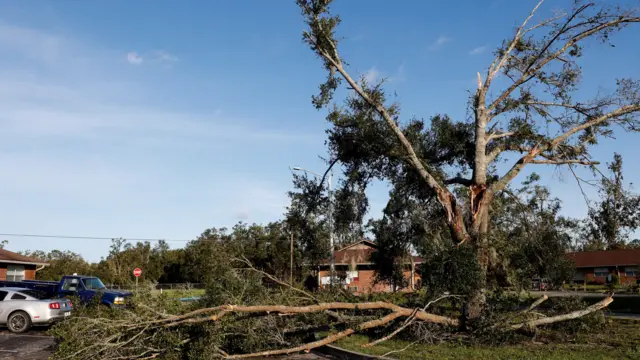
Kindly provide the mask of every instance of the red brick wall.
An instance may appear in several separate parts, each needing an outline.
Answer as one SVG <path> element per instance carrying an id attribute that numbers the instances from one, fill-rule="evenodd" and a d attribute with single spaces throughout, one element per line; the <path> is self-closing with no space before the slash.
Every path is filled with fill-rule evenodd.
<path id="1" fill-rule="evenodd" d="M 0 280 L 6 280 L 6 271 L 7 273 L 6 265 L 2 264 L 0 264 Z"/>
<path id="2" fill-rule="evenodd" d="M 36 278 L 36 266 L 34 265 L 26 265 L 25 268 L 25 280 L 35 280 Z"/>
<path id="3" fill-rule="evenodd" d="M 577 271 L 583 274 L 585 279 L 587 283 L 591 283 L 606 284 L 607 277 L 603 276 L 595 277 L 595 268 L 586 268 L 584 269 L 578 269 Z M 634 284 L 637 280 L 637 276 L 627 277 L 625 274 L 624 268 L 618 270 L 617 273 L 615 269 L 611 268 L 609 270 L 610 273 L 616 273 L 619 275 L 620 283 L 623 284 Z"/>

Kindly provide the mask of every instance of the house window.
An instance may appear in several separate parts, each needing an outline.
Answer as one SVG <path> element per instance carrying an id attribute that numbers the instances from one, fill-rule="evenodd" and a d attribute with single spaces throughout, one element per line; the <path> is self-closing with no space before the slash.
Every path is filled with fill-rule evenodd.
<path id="1" fill-rule="evenodd" d="M 632 277 L 632 278 L 636 277 L 636 276 L 638 272 L 636 268 L 631 267 L 627 267 L 626 269 L 625 267 L 625 277 Z"/>
<path id="2" fill-rule="evenodd" d="M 596 268 L 594 271 L 595 278 L 596 277 L 606 277 L 609 273 L 609 272 L 608 268 Z"/>
<path id="3" fill-rule="evenodd" d="M 7 273 L 6 277 L 7 281 L 21 281 L 25 280 L 25 270 L 24 266 L 20 265 L 7 265 Z"/>

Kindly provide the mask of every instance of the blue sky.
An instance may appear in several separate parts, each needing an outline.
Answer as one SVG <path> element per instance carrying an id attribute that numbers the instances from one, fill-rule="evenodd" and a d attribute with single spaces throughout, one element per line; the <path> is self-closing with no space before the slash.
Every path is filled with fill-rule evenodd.
<path id="1" fill-rule="evenodd" d="M 323 172 L 325 111 L 316 111 L 309 102 L 325 75 L 318 60 L 301 41 L 302 21 L 294 1 L 201 1 L 182 3 L 167 1 L 58 2 L 53 1 L 0 2 L 0 233 L 51 234 L 140 238 L 192 239 L 209 227 L 230 226 L 239 221 L 264 222 L 278 219 L 284 211 L 291 182 L 288 166 L 299 166 Z M 529 12 L 535 1 L 406 1 L 402 2 L 337 0 L 334 8 L 343 19 L 339 34 L 345 37 L 341 50 L 353 74 L 389 79 L 389 90 L 397 92 L 405 118 L 446 113 L 457 119 L 465 118 L 467 92 L 475 86 L 476 71 L 484 72 L 492 59 L 491 52 Z M 593 45 L 585 51 L 585 96 L 599 87 L 612 87 L 617 76 L 639 77 L 637 40 L 640 28 L 634 27 L 615 36 L 616 49 Z M 68 248 L 94 261 L 107 252 L 109 241 L 32 239 L 5 236 L 11 250 Z M 566 215 L 581 216 L 586 210 L 580 193 L 568 171 L 538 167 L 531 169 L 542 174 L 556 196 L 564 201 Z M 618 134 L 616 141 L 606 141 L 594 152 L 600 161 L 610 161 L 614 150 L 626 157 L 626 180 L 637 181 L 640 174 L 633 161 L 634 134 Z M 387 195 L 383 185 L 371 189 L 372 213 L 378 215 Z M 545 17 L 567 1 L 549 1 L 539 13 Z"/>

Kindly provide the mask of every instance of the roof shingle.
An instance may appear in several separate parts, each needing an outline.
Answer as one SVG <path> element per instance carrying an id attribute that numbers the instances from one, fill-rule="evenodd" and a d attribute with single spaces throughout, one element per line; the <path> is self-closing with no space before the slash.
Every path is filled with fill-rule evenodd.
<path id="1" fill-rule="evenodd" d="M 0 262 L 8 262 L 21 263 L 41 265 L 46 265 L 46 262 L 42 261 L 42 260 L 29 257 L 18 254 L 4 249 L 0 249 Z"/>
<path id="2" fill-rule="evenodd" d="M 574 260 L 576 268 L 595 267 L 624 266 L 634 266 L 640 264 L 640 249 L 624 249 L 620 250 L 598 251 L 575 252 L 567 254 L 570 259 Z"/>
<path id="3" fill-rule="evenodd" d="M 335 263 L 337 265 L 348 265 L 355 264 L 359 265 L 370 264 L 372 263 L 371 256 L 375 251 L 377 251 L 375 243 L 367 240 L 363 240 L 347 246 L 339 250 L 334 251 Z M 413 259 L 414 263 L 419 264 L 425 261 L 420 257 L 414 256 Z M 330 258 L 322 259 L 322 264 L 326 265 L 330 264 Z M 363 245 L 367 248 L 361 248 L 353 249 L 358 245 Z"/>

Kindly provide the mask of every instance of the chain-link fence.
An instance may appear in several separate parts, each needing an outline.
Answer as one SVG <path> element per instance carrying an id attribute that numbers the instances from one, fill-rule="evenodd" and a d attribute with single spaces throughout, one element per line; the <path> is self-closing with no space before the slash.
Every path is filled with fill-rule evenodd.
<path id="1" fill-rule="evenodd" d="M 206 288 L 204 283 L 159 283 L 154 285 L 156 290 L 181 290 L 202 289 Z M 121 290 L 135 290 L 135 284 L 127 284 L 123 285 L 115 284 L 105 284 L 106 289 Z"/>

